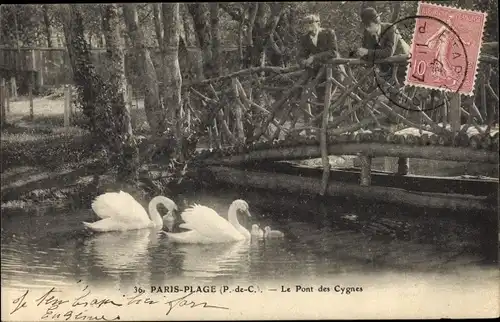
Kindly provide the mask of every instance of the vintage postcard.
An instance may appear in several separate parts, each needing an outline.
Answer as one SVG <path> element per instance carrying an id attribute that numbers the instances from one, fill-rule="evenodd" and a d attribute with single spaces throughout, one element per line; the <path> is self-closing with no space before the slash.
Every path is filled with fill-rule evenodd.
<path id="1" fill-rule="evenodd" d="M 1 233 L 2 321 L 221 320 L 459 318 L 500 316 L 499 229 L 499 160 L 498 5 L 496 1 L 457 0 L 451 1 L 389 1 L 145 3 L 0 5 Z"/>

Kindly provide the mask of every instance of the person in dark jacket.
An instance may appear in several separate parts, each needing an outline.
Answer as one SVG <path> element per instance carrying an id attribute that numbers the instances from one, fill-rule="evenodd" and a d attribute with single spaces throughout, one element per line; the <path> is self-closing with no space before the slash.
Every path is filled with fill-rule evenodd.
<path id="1" fill-rule="evenodd" d="M 319 69 L 319 67 L 330 59 L 335 57 L 339 57 L 337 39 L 334 29 L 321 28 L 320 23 L 320 19 L 318 15 L 309 15 L 304 18 L 304 24 L 306 29 L 306 33 L 300 37 L 300 46 L 298 56 L 299 64 L 304 67 L 309 67 L 313 66 Z M 314 57 L 315 54 L 322 54 Z"/>
<path id="2" fill-rule="evenodd" d="M 318 15 L 312 14 L 306 16 L 303 21 L 306 31 L 307 32 L 300 37 L 299 45 L 298 60 L 300 66 L 308 69 L 311 77 L 315 77 L 322 66 L 331 59 L 340 57 L 338 49 L 337 37 L 334 29 L 322 28 L 320 24 L 320 19 Z M 316 88 L 317 101 L 322 102 L 324 101 L 325 86 Z M 333 75 L 337 80 L 342 81 L 344 76 L 340 72 L 338 68 L 343 68 L 343 66 L 334 68 Z M 327 79 L 324 73 L 317 84 L 324 82 Z M 317 107 L 311 112 L 315 115 L 320 112 L 321 108 Z"/>
<path id="3" fill-rule="evenodd" d="M 372 61 L 384 59 L 399 54 L 409 54 L 409 47 L 402 38 L 395 24 L 381 22 L 379 15 L 374 8 L 368 7 L 363 10 L 361 14 L 361 19 L 364 30 L 362 43 L 362 47 L 358 48 L 356 52 L 357 56 L 368 61 Z M 380 64 L 380 75 L 390 77 L 393 69 L 391 64 Z M 405 73 L 405 69 L 402 65 L 398 70 L 398 79 L 400 83 L 404 82 Z"/>

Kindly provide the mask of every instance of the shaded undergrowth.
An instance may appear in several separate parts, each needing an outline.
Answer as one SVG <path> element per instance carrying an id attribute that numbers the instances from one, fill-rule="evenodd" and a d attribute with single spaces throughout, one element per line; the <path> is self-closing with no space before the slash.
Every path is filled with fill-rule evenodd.
<path id="1" fill-rule="evenodd" d="M 144 196 L 147 192 L 139 187 L 122 184 L 114 180 L 114 174 L 108 171 L 105 160 L 107 157 L 89 131 L 85 130 L 83 117 L 77 112 L 72 119 L 72 126 L 65 129 L 62 111 L 58 110 L 61 102 L 36 99 L 43 102 L 44 107 L 35 106 L 36 113 L 43 109 L 44 114 L 35 113 L 33 120 L 29 115 L 29 102 L 14 102 L 7 119 L 7 126 L 2 128 L 0 165 L 1 169 L 1 199 L 2 217 L 20 214 L 44 214 L 63 209 L 89 208 L 92 198 L 102 192 L 123 189 L 138 197 Z M 139 124 L 134 132 L 140 135 L 148 132 L 143 123 L 143 110 L 136 110 L 136 120 Z M 140 151 L 147 155 L 150 143 L 143 138 L 140 143 Z"/>

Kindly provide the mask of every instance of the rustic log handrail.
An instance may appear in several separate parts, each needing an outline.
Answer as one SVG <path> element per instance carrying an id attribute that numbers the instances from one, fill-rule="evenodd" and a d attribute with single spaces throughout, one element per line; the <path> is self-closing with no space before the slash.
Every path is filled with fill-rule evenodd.
<path id="1" fill-rule="evenodd" d="M 300 65 L 295 65 L 285 68 L 281 67 L 269 66 L 254 67 L 238 71 L 227 75 L 223 75 L 218 77 L 184 83 L 183 86 L 190 87 L 188 86 L 200 85 L 232 78 L 233 77 L 242 76 L 242 75 L 265 72 L 271 72 L 277 74 L 282 74 L 299 71 L 303 69 Z M 365 65 L 389 63 L 394 64 L 404 64 L 408 62 L 409 56 L 405 54 L 400 55 L 396 55 L 385 59 L 372 61 L 356 58 L 333 58 L 328 61 L 326 65 Z M 481 54 L 479 60 L 480 61 L 492 64 L 498 64 L 498 58 L 487 54 Z M 320 53 L 313 56 L 314 57 L 323 55 Z"/>

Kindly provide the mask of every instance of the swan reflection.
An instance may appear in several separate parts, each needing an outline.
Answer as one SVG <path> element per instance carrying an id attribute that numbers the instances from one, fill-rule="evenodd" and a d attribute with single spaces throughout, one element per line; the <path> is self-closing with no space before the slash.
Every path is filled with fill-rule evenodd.
<path id="1" fill-rule="evenodd" d="M 94 265 L 101 267 L 104 271 L 113 272 L 126 270 L 135 271 L 141 271 L 148 270 L 147 266 L 148 260 L 148 248 L 158 243 L 158 235 L 154 230 L 148 229 L 141 229 L 122 232 L 112 232 L 94 235 L 85 242 L 84 251 L 90 259 L 91 258 Z"/>
<path id="2" fill-rule="evenodd" d="M 249 265 L 249 252 L 252 247 L 256 247 L 256 245 L 247 240 L 243 240 L 235 243 L 224 243 L 215 245 L 211 244 L 178 244 L 172 252 L 183 256 L 182 266 L 183 270 L 182 276 L 186 277 L 191 277 L 212 278 L 226 276 L 247 269 Z"/>

